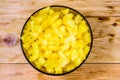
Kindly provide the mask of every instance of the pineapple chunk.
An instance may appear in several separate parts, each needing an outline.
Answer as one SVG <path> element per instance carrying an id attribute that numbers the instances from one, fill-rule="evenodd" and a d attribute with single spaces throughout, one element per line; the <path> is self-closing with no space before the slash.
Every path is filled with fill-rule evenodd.
<path id="1" fill-rule="evenodd" d="M 75 24 L 76 23 L 72 20 L 74 19 L 69 19 L 68 17 L 68 20 L 65 16 L 63 19 L 63 24 L 67 26 L 69 26 L 73 28 L 74 28 Z"/>
<path id="2" fill-rule="evenodd" d="M 84 49 L 80 49 L 78 50 L 79 54 L 79 59 L 80 57 L 83 61 L 86 57 L 86 55 L 83 50 Z"/>
<path id="3" fill-rule="evenodd" d="M 29 43 L 24 43 L 23 45 L 24 49 L 28 50 L 30 46 Z"/>
<path id="4" fill-rule="evenodd" d="M 55 21 L 53 25 L 52 23 L 52 27 L 53 29 L 56 28 L 56 27 L 61 25 L 62 24 L 62 20 L 60 19 L 59 19 Z"/>
<path id="5" fill-rule="evenodd" d="M 73 48 L 70 52 L 71 56 L 71 60 L 74 61 L 77 57 L 78 59 L 78 52 L 74 49 Z"/>
<path id="6" fill-rule="evenodd" d="M 78 26 L 79 24 L 82 20 L 83 19 L 80 15 L 76 15 L 75 18 L 75 22 Z"/>
<path id="7" fill-rule="evenodd" d="M 67 37 L 64 42 L 65 43 L 75 42 L 76 41 L 76 37 L 73 35 L 71 35 Z"/>
<path id="8" fill-rule="evenodd" d="M 47 14 L 50 10 L 50 7 L 47 7 L 39 11 L 39 15 Z"/>
<path id="9" fill-rule="evenodd" d="M 37 43 L 33 43 L 32 46 L 33 47 L 33 51 L 35 54 L 39 54 L 39 50 L 38 45 Z"/>
<path id="10" fill-rule="evenodd" d="M 41 69 L 42 67 L 41 63 L 40 65 L 38 61 L 35 61 L 34 63 L 38 69 Z"/>
<path id="11" fill-rule="evenodd" d="M 75 65 L 71 63 L 71 64 L 68 65 L 64 67 L 63 71 L 67 72 L 73 70 L 75 67 Z"/>
<path id="12" fill-rule="evenodd" d="M 50 9 L 49 14 L 51 16 L 53 16 L 55 12 L 53 11 L 55 10 Z"/>
<path id="13" fill-rule="evenodd" d="M 44 66 L 45 67 L 51 69 L 49 68 L 54 68 L 58 66 L 59 65 L 58 60 L 59 56 L 56 54 L 52 54 L 48 60 L 46 60 L 46 62 Z"/>
<path id="14" fill-rule="evenodd" d="M 65 67 L 70 61 L 64 54 L 64 52 L 63 54 L 60 50 L 58 53 L 60 56 L 59 63 L 61 64 L 58 66 Z"/>
<path id="15" fill-rule="evenodd" d="M 69 9 L 64 9 L 60 11 L 64 14 L 64 15 L 69 13 Z"/>
<path id="16" fill-rule="evenodd" d="M 73 62 L 76 67 L 80 65 L 83 61 L 79 56 L 78 58 L 76 58 Z"/>
<path id="17" fill-rule="evenodd" d="M 39 64 L 44 65 L 45 61 L 45 59 L 41 56 L 37 61 Z"/>
<path id="18" fill-rule="evenodd" d="M 85 46 L 84 49 L 85 54 L 87 54 L 89 52 L 90 48 L 90 46 Z"/>
<path id="19" fill-rule="evenodd" d="M 49 59 L 52 54 L 52 51 L 48 51 L 46 50 L 44 54 L 44 58 L 45 58 Z"/>
<path id="20" fill-rule="evenodd" d="M 42 57 L 41 57 L 36 61 L 33 63 L 37 66 L 36 67 L 40 69 L 44 64 L 45 63 L 45 59 Z"/>
<path id="21" fill-rule="evenodd" d="M 52 68 L 46 68 L 47 72 L 50 73 L 54 74 L 54 69 Z"/>
<path id="22" fill-rule="evenodd" d="M 69 49 L 69 44 L 63 44 L 61 47 L 61 51 L 64 51 Z"/>
<path id="23" fill-rule="evenodd" d="M 63 67 L 58 67 L 56 68 L 55 69 L 55 74 L 59 74 L 63 73 L 62 68 Z"/>
<path id="24" fill-rule="evenodd" d="M 54 51 L 58 51 L 59 50 L 59 46 L 53 45 L 48 45 L 47 48 L 47 50 Z"/>
<path id="25" fill-rule="evenodd" d="M 30 35 L 26 33 L 27 34 L 24 34 L 21 38 L 23 43 L 32 43 L 33 39 L 32 40 Z"/>
<path id="26" fill-rule="evenodd" d="M 81 33 L 83 33 L 87 31 L 88 29 L 88 27 L 85 21 L 83 19 L 79 25 L 79 29 Z"/>
<path id="27" fill-rule="evenodd" d="M 58 35 L 58 37 L 62 38 L 63 36 L 63 34 L 56 28 L 53 29 L 54 33 Z"/>
<path id="28" fill-rule="evenodd" d="M 30 49 L 26 49 L 28 50 L 27 53 L 30 57 L 31 56 L 33 52 L 32 47 L 28 48 Z"/>
<path id="29" fill-rule="evenodd" d="M 33 62 L 39 58 L 39 49 L 37 44 L 35 43 L 34 42 L 32 46 L 33 48 L 33 53 L 31 57 L 30 55 L 30 61 Z"/>
<path id="30" fill-rule="evenodd" d="M 30 56 L 29 60 L 32 62 L 33 62 L 38 59 L 38 55 L 36 54 L 34 54 Z"/>
<path id="31" fill-rule="evenodd" d="M 84 43 L 86 43 L 87 44 L 91 42 L 91 39 L 90 34 L 91 33 L 87 32 L 86 33 L 85 32 L 83 37 Z"/>
<path id="32" fill-rule="evenodd" d="M 50 25 L 54 23 L 54 21 L 55 21 L 59 18 L 60 14 L 59 12 L 55 12 L 54 15 L 55 16 L 50 17 L 49 20 Z"/>

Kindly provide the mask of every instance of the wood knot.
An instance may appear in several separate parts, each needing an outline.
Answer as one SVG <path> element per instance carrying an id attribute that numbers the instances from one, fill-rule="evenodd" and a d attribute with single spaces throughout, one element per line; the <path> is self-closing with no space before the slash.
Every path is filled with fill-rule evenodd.
<path id="1" fill-rule="evenodd" d="M 18 39 L 15 35 L 11 34 L 8 35 L 7 34 L 3 40 L 4 43 L 9 46 L 14 46 L 18 43 Z"/>
<path id="2" fill-rule="evenodd" d="M 109 42 L 112 43 L 113 42 L 113 38 L 109 38 Z"/>
<path id="3" fill-rule="evenodd" d="M 114 37 L 115 35 L 116 34 L 109 33 L 108 36 Z"/>
<path id="4" fill-rule="evenodd" d="M 114 9 L 114 7 L 112 6 L 106 6 L 107 8 Z"/>
<path id="5" fill-rule="evenodd" d="M 111 24 L 115 27 L 117 26 L 117 23 L 115 23 Z"/>
<path id="6" fill-rule="evenodd" d="M 107 35 L 111 37 L 107 40 L 110 42 L 111 44 L 114 40 L 114 38 L 115 34 L 110 33 Z"/>
<path id="7" fill-rule="evenodd" d="M 109 21 L 111 19 L 108 17 L 99 17 L 98 20 Z"/>
<path id="8" fill-rule="evenodd" d="M 36 2 L 32 2 L 32 5 L 36 4 L 34 3 Z"/>

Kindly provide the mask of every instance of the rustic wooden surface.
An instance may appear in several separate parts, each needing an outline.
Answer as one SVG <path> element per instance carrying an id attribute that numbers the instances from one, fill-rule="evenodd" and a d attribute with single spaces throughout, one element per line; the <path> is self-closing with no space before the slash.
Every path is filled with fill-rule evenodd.
<path id="1" fill-rule="evenodd" d="M 120 0 L 0 0 L 0 80 L 120 80 Z M 22 53 L 19 40 L 20 38 L 20 33 L 23 26 L 28 17 L 34 12 L 40 8 L 49 5 L 62 5 L 71 7 L 77 10 L 83 14 L 85 15 L 91 26 L 93 31 L 93 39 L 94 41 L 92 51 L 85 64 L 80 67 L 80 68 L 73 72 L 64 76 L 50 76 L 42 74 L 37 71 L 30 66 L 25 59 Z"/>
<path id="2" fill-rule="evenodd" d="M 80 68 L 73 72 L 69 74 L 62 76 L 51 76 L 45 75 L 36 71 L 35 69 L 31 68 L 32 67 L 28 65 L 30 64 L 0 64 L 1 73 L 0 76 L 0 80 L 120 80 L 120 65 L 118 64 L 113 64 L 115 65 L 111 64 L 85 64 L 80 67 Z"/>

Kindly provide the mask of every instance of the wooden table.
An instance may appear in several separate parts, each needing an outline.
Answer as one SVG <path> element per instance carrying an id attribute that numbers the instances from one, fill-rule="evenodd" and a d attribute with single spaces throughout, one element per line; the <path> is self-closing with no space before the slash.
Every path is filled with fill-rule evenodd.
<path id="1" fill-rule="evenodd" d="M 0 0 L 0 80 L 120 80 L 120 0 Z M 92 28 L 94 40 L 92 51 L 86 62 L 80 68 L 73 72 L 69 74 L 62 76 L 51 76 L 42 74 L 37 71 L 32 67 L 31 67 L 25 59 L 23 55 L 20 47 L 20 43 L 19 38 L 20 40 L 20 33 L 23 26 L 28 17 L 34 12 L 40 8 L 49 5 L 62 5 L 71 7 L 77 10 L 86 16 Z"/>

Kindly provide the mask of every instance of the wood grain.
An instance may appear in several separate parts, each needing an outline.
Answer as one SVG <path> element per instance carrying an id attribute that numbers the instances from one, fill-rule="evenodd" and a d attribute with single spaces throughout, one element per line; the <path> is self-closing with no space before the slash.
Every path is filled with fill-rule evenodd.
<path id="1" fill-rule="evenodd" d="M 120 0 L 0 0 L 0 74 L 0 80 L 120 80 Z M 50 5 L 62 5 L 70 7 L 75 9 L 86 16 L 92 28 L 93 34 L 93 47 L 91 52 L 85 64 L 84 64 L 79 68 L 75 71 L 69 74 L 62 76 L 50 76 L 40 73 L 30 66 L 25 59 L 22 53 L 20 46 L 20 41 L 19 41 L 22 28 L 25 22 L 30 15 L 37 10 L 45 6 L 49 6 Z"/>
<path id="2" fill-rule="evenodd" d="M 1 74 L 0 75 L 0 80 L 120 80 L 120 64 L 95 64 L 97 65 L 93 64 L 85 64 L 83 65 L 75 71 L 69 74 L 62 76 L 51 76 L 40 73 L 33 68 L 28 64 L 0 64 L 0 73 L 3 73 Z"/>
<path id="3" fill-rule="evenodd" d="M 88 59 L 87 58 L 87 63 L 120 63 L 120 53 L 119 55 L 120 49 L 120 17 L 87 17 L 88 20 L 92 28 L 93 32 L 93 46 L 92 51 Z M 26 63 L 26 60 L 25 60 L 23 55 L 21 49 L 19 41 L 20 37 L 20 33 L 24 23 L 26 20 L 27 19 L 22 19 L 18 20 L 14 18 L 10 18 L 10 21 L 6 21 L 6 20 L 2 22 L 2 20 L 0 20 L 0 38 L 0 63 Z M 5 43 L 4 39 L 5 37 L 10 35 L 11 33 L 14 39 L 14 36 L 18 41 L 14 44 L 11 46 Z M 11 19 L 15 19 L 14 21 L 14 25 L 12 22 L 13 20 Z M 13 42 L 11 39 L 11 43 Z M 9 24 L 6 24 L 7 23 Z"/>
<path id="4" fill-rule="evenodd" d="M 35 11 L 42 7 L 52 5 L 63 5 L 71 7 L 79 11 L 85 15 L 86 16 L 120 16 L 120 0 L 28 0 L 30 1 L 26 0 L 0 0 L 0 17 L 4 18 L 4 17 L 8 16 L 6 17 L 14 17 L 18 16 L 16 17 L 26 18 Z"/>

